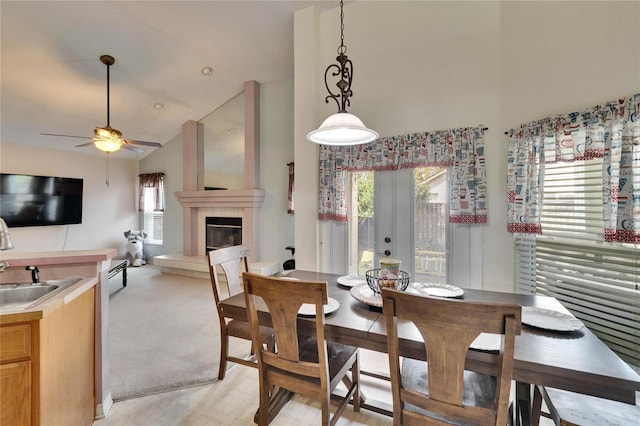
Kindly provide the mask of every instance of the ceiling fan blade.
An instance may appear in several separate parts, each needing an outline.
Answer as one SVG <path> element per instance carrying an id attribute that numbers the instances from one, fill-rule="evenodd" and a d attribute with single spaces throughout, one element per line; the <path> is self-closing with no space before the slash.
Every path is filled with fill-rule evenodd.
<path id="1" fill-rule="evenodd" d="M 87 143 L 74 146 L 76 147 L 82 147 L 94 145 L 94 142 L 89 142 Z"/>
<path id="2" fill-rule="evenodd" d="M 143 149 L 139 148 L 136 147 L 129 144 L 126 144 L 122 145 L 122 148 L 132 151 L 139 154 L 145 152 Z"/>
<path id="3" fill-rule="evenodd" d="M 159 148 L 163 146 L 160 143 L 154 142 L 141 141 L 129 139 L 125 139 L 125 140 L 128 144 L 137 145 L 149 146 L 153 147 L 157 147 Z"/>
<path id="4" fill-rule="evenodd" d="M 39 134 L 43 135 L 61 137 L 80 138 L 85 139 L 91 139 L 94 137 L 83 136 L 69 135 L 59 134 L 41 133 Z"/>

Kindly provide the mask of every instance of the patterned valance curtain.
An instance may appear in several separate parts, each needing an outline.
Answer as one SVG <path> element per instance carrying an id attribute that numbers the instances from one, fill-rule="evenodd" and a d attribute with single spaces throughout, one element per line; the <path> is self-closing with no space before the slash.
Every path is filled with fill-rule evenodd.
<path id="1" fill-rule="evenodd" d="M 631 242 L 640 242 L 640 93 L 629 97 L 593 107 L 582 112 L 552 117 L 525 124 L 518 129 L 509 131 L 509 143 L 507 181 L 507 220 L 509 232 L 541 233 L 540 216 L 542 209 L 542 188 L 545 163 L 603 158 L 603 216 L 606 241 Z"/>
<path id="2" fill-rule="evenodd" d="M 164 173 L 158 172 L 160 173 L 148 173 L 139 175 L 139 206 L 138 211 L 143 212 L 150 209 L 157 211 L 164 211 L 165 204 L 164 201 Z M 147 187 L 150 187 L 154 189 L 153 206 L 145 206 L 145 199 L 144 194 Z"/>
<path id="3" fill-rule="evenodd" d="M 484 151 L 484 132 L 486 128 L 480 126 L 472 128 L 464 128 L 411 134 L 382 138 L 369 144 L 343 147 L 329 146 L 324 145 L 320 147 L 320 187 L 319 220 L 347 222 L 346 184 L 348 171 L 386 171 L 422 167 L 453 167 L 453 180 L 450 190 L 450 223 L 487 223 L 487 190 Z"/>

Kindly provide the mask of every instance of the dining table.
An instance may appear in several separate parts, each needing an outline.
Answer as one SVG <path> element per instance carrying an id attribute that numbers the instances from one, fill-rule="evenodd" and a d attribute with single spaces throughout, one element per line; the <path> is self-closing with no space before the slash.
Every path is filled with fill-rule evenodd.
<path id="1" fill-rule="evenodd" d="M 533 327 L 523 324 L 521 334 L 516 336 L 513 375 L 515 383 L 514 420 L 517 425 L 530 425 L 531 401 L 531 385 L 541 385 L 599 397 L 635 405 L 635 392 L 640 390 L 640 376 L 625 362 L 585 326 L 570 332 Z M 290 279 L 321 281 L 327 282 L 328 296 L 338 302 L 339 307 L 325 316 L 325 334 L 327 340 L 354 346 L 387 354 L 387 341 L 385 317 L 380 307 L 366 299 L 352 295 L 353 286 L 339 284 L 341 276 L 336 274 L 298 270 L 288 271 L 286 277 Z M 569 314 L 568 310 L 555 298 L 536 294 L 520 294 L 463 288 L 459 300 L 519 304 L 524 308 L 531 307 Z M 426 360 L 423 339 L 412 323 L 399 324 L 400 355 Z M 467 354 L 466 369 L 488 374 L 496 374 L 495 351 L 492 347 L 471 348 Z M 221 301 L 222 308 L 230 317 L 246 321 L 247 317 L 244 295 L 241 293 Z M 367 398 L 361 407 L 392 416 L 392 408 L 389 404 Z M 300 316 L 298 323 L 298 332 L 302 334 L 314 334 L 313 317 Z M 270 317 L 265 305 L 258 304 L 258 317 L 261 324 L 270 326 Z M 366 366 L 362 366 L 362 372 L 366 375 Z"/>

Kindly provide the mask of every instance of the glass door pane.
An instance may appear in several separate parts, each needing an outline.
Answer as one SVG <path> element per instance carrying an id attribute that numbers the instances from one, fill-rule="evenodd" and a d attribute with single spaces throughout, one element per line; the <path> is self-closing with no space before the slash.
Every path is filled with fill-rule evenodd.
<path id="1" fill-rule="evenodd" d="M 446 169 L 437 167 L 414 168 L 414 198 L 415 260 L 415 282 L 427 282 L 446 283 L 447 261 L 447 242 L 448 214 L 447 204 L 448 195 Z"/>
<path id="2" fill-rule="evenodd" d="M 364 275 L 368 269 L 379 268 L 379 259 L 385 257 L 397 258 L 402 261 L 401 269 L 409 273 L 413 282 L 434 282 L 445 283 L 447 273 L 448 197 L 446 168 L 430 167 L 407 170 L 376 172 L 351 172 L 351 217 L 349 221 L 350 231 L 349 274 Z"/>
<path id="3" fill-rule="evenodd" d="M 374 215 L 374 205 L 375 201 L 374 190 L 374 172 L 370 171 L 351 173 L 351 190 L 352 198 L 350 213 L 351 211 L 350 230 L 350 250 L 349 273 L 353 275 L 365 275 L 366 271 L 373 268 L 375 239 L 374 236 L 374 228 L 375 224 Z"/>

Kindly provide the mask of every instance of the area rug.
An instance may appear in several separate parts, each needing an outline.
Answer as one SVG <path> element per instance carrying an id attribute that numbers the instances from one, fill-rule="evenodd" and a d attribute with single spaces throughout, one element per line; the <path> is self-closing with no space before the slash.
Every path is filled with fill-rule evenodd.
<path id="1" fill-rule="evenodd" d="M 157 266 L 145 265 L 140 267 L 129 267 L 127 286 L 122 288 L 122 281 L 119 275 L 110 280 L 109 321 L 109 353 L 111 393 L 114 400 L 121 400 L 173 390 L 214 381 L 217 377 L 219 362 L 219 328 L 210 281 L 161 273 Z M 232 343 L 230 351 L 236 350 L 239 344 L 247 344 L 246 352 L 250 349 L 247 342 Z"/>

